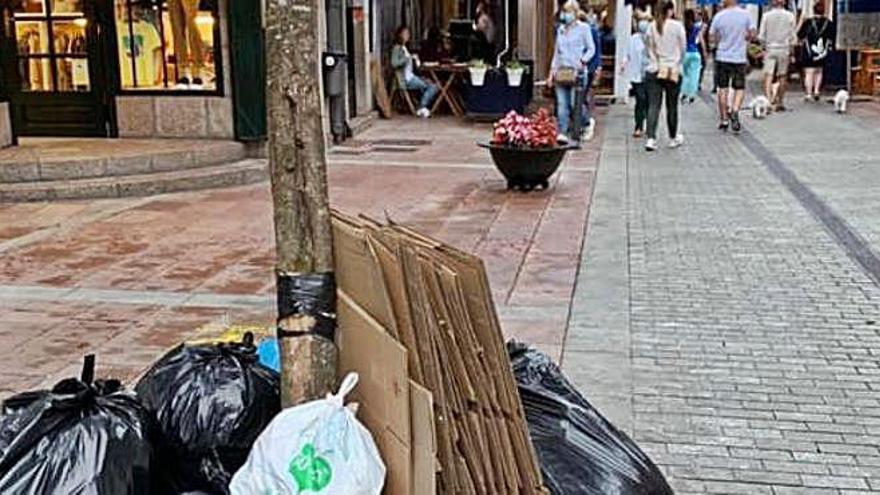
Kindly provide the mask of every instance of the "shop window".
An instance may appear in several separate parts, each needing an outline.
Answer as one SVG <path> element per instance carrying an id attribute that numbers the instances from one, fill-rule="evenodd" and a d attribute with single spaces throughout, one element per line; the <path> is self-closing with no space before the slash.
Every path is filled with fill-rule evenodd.
<path id="1" fill-rule="evenodd" d="M 147 90 L 179 90 L 214 91 L 218 89 L 220 51 L 217 0 L 115 0 L 115 11 L 121 85 L 122 90 L 140 91 Z"/>
<path id="2" fill-rule="evenodd" d="M 19 74 L 23 91 L 58 91 L 63 92 L 90 91 L 88 56 L 86 49 L 86 28 L 89 22 L 82 11 L 82 0 L 22 0 L 14 3 L 13 18 L 17 49 Z"/>

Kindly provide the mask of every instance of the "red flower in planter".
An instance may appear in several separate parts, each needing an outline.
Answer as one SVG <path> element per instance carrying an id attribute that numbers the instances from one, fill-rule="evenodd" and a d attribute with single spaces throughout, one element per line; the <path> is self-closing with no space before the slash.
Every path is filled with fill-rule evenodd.
<path id="1" fill-rule="evenodd" d="M 557 129 L 555 120 L 543 107 L 530 118 L 519 114 L 514 111 L 510 112 L 494 124 L 492 144 L 504 144 L 513 146 L 536 147 L 548 147 L 557 145 Z"/>

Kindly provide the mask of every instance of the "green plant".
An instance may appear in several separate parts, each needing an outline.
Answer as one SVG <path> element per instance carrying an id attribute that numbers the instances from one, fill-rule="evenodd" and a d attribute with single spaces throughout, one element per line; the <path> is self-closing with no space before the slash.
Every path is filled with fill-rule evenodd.
<path id="1" fill-rule="evenodd" d="M 509 61 L 505 64 L 505 69 L 516 70 L 520 70 L 527 71 L 528 67 L 518 60 L 514 58 Z"/>
<path id="2" fill-rule="evenodd" d="M 486 69 L 487 65 L 483 60 L 479 59 L 472 59 L 468 64 L 469 68 L 480 69 Z"/>

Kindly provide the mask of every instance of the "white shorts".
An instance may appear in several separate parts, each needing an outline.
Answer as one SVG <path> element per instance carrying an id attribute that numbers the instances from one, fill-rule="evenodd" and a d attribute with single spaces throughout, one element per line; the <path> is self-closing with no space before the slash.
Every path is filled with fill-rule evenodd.
<path id="1" fill-rule="evenodd" d="M 790 58 L 790 51 L 786 50 L 768 50 L 765 55 L 763 70 L 765 75 L 776 77 L 786 77 L 788 74 Z"/>

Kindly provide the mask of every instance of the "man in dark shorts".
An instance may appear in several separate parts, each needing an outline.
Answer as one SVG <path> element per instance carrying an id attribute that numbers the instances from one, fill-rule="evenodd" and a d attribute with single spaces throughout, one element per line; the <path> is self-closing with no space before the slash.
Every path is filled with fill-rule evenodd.
<path id="1" fill-rule="evenodd" d="M 744 100 L 745 81 L 748 61 L 747 56 L 748 43 L 755 35 L 755 26 L 750 14 L 744 9 L 738 6 L 737 0 L 724 0 L 724 9 L 714 17 L 709 33 L 717 48 L 715 59 L 715 76 L 718 89 L 719 129 L 726 130 L 731 126 L 734 132 L 739 132 L 742 127 L 739 115 Z M 730 87 L 734 92 L 732 108 L 729 108 Z"/>

